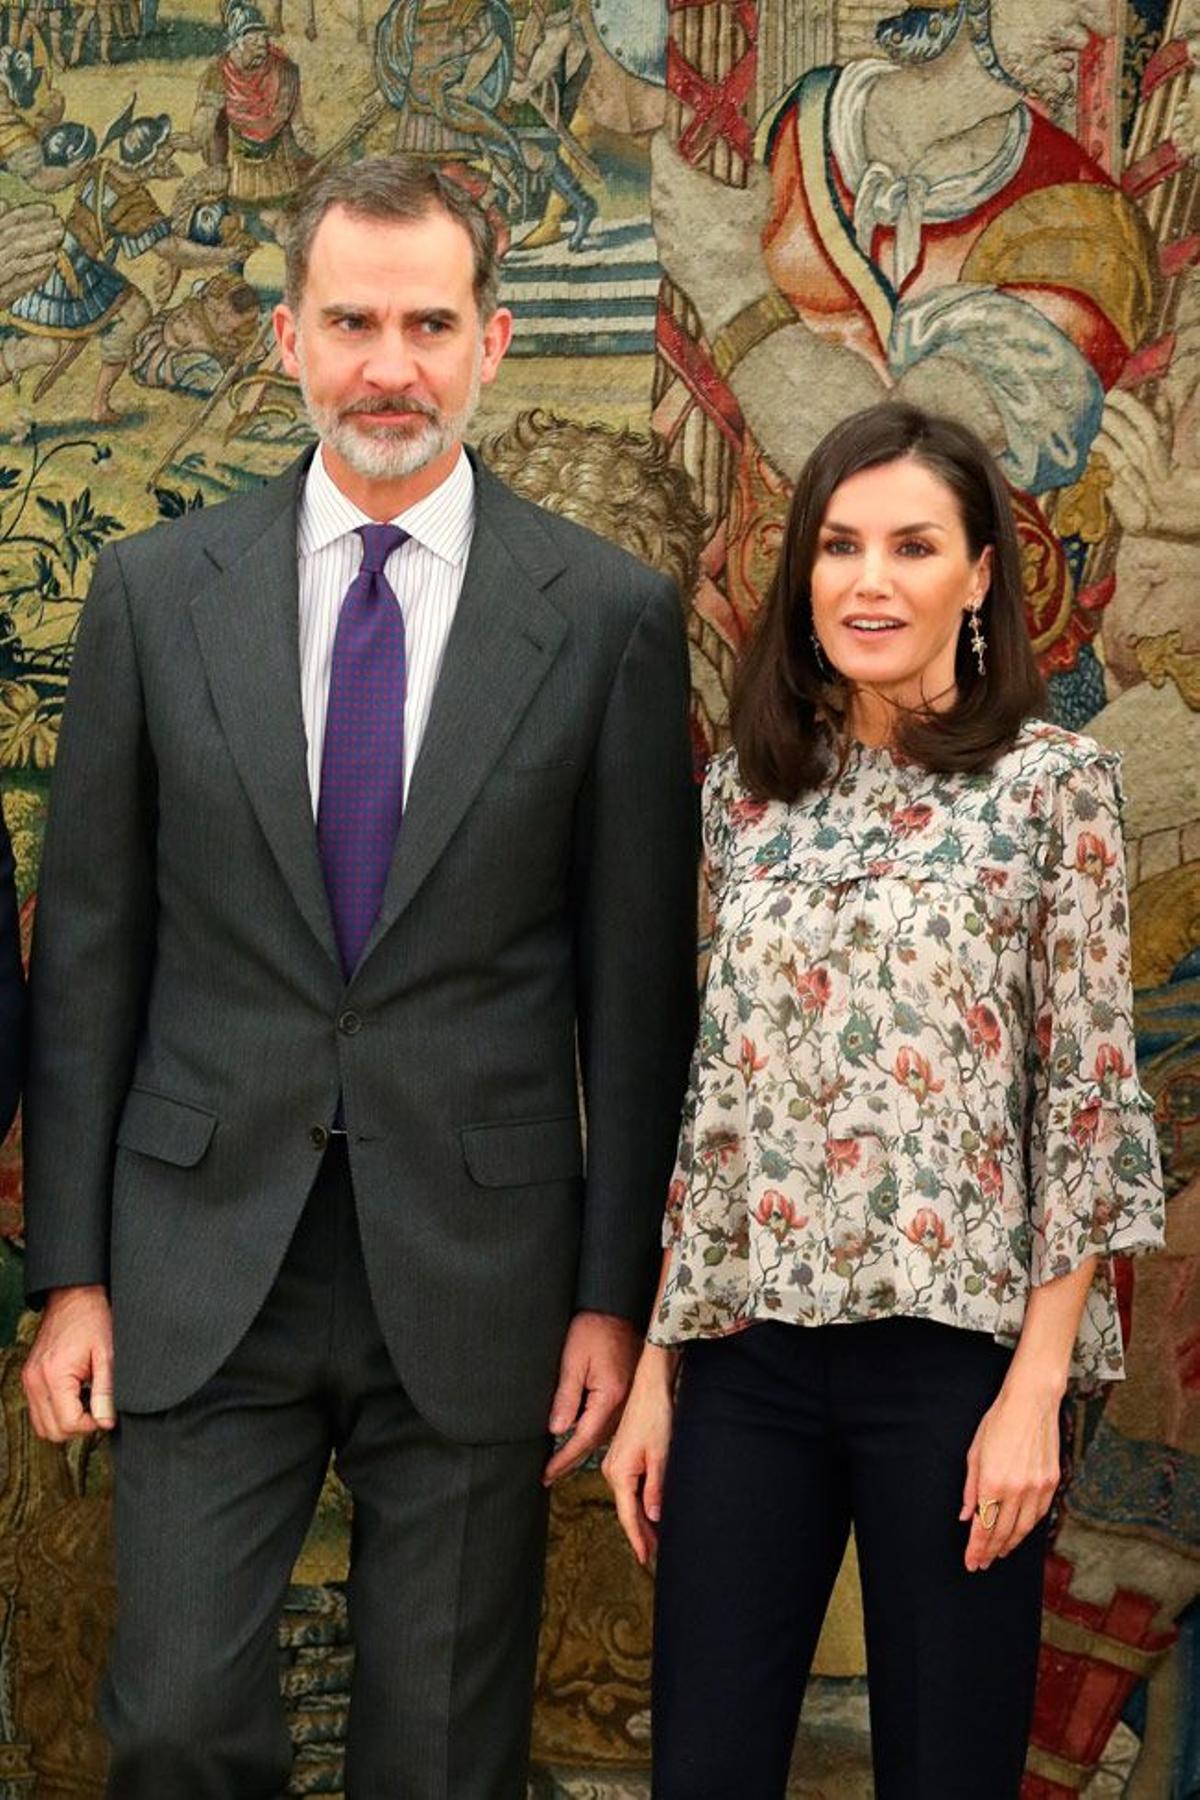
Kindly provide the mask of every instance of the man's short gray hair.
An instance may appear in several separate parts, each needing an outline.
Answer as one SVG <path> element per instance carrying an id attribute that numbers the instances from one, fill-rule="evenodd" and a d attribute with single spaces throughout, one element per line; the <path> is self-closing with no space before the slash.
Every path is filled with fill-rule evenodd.
<path id="1" fill-rule="evenodd" d="M 473 291 L 481 322 L 486 322 L 496 310 L 499 281 L 499 259 L 495 230 L 483 209 L 462 185 L 446 176 L 433 164 L 411 156 L 388 155 L 342 164 L 323 171 L 303 187 L 288 210 L 285 245 L 285 302 L 295 311 L 300 305 L 307 275 L 312 243 L 323 217 L 337 206 L 355 217 L 380 222 L 417 222 L 440 210 L 461 225 L 470 239 L 473 256 Z"/>

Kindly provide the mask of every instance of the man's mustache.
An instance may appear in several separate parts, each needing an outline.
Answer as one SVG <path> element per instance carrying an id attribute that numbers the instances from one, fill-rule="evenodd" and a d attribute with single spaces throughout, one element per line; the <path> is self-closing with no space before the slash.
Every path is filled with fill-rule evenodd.
<path id="1" fill-rule="evenodd" d="M 346 417 L 364 414 L 377 416 L 392 413 L 399 415 L 417 414 L 435 420 L 439 417 L 438 408 L 411 396 L 396 395 L 374 397 L 361 400 L 343 409 L 341 417 Z"/>

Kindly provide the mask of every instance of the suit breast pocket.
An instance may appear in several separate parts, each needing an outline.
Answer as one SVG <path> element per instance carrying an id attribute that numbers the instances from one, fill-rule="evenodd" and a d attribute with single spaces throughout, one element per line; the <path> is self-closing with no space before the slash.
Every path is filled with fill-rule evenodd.
<path id="1" fill-rule="evenodd" d="M 531 778 L 576 770 L 589 742 L 586 710 L 581 711 L 576 696 L 555 696 L 540 695 L 518 725 L 495 764 L 493 773 L 502 777 Z"/>
<path id="2" fill-rule="evenodd" d="M 522 745 L 520 752 L 498 761 L 492 778 L 519 782 L 541 778 L 569 780 L 578 779 L 579 765 L 575 758 L 562 752 L 552 741 L 542 744 Z"/>
<path id="3" fill-rule="evenodd" d="M 527 810 L 535 814 L 544 813 L 549 809 L 572 809 L 583 773 L 577 763 L 566 759 L 559 761 L 537 762 L 504 762 L 497 764 L 481 795 L 482 800 L 497 802 L 511 811 Z"/>

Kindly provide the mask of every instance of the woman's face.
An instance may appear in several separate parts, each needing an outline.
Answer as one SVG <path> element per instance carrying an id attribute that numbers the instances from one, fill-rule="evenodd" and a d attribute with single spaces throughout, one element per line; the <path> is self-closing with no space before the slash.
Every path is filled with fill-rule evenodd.
<path id="1" fill-rule="evenodd" d="M 949 704 L 954 692 L 956 647 L 965 612 L 986 594 L 990 572 L 990 547 L 975 561 L 970 554 L 958 502 L 950 488 L 917 460 L 905 458 L 854 474 L 833 492 L 821 525 L 810 579 L 814 626 L 824 658 L 852 686 L 851 729 L 871 743 L 890 737 L 895 709 Z"/>

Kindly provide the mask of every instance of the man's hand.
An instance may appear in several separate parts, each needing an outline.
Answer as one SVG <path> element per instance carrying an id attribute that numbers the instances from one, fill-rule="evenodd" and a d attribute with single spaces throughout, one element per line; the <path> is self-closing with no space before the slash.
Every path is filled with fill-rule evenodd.
<path id="1" fill-rule="evenodd" d="M 21 1374 L 34 1432 L 41 1438 L 55 1443 L 99 1429 L 110 1431 L 116 1422 L 113 1394 L 113 1365 L 111 1311 L 105 1288 L 91 1285 L 60 1288 L 50 1294 L 38 1333 Z"/>
<path id="2" fill-rule="evenodd" d="M 559 1379 L 548 1422 L 550 1432 L 557 1436 L 570 1432 L 569 1440 L 559 1446 L 547 1464 L 542 1480 L 549 1485 L 576 1467 L 606 1439 L 626 1399 L 641 1346 L 641 1336 L 630 1321 L 616 1316 L 588 1311 L 577 1313 L 569 1326 L 561 1358 Z"/>
<path id="3" fill-rule="evenodd" d="M 773 187 L 769 171 L 757 163 L 748 166 L 746 188 L 729 187 L 686 161 L 663 130 L 651 140 L 652 207 L 658 259 L 671 279 L 691 300 L 709 341 L 747 306 L 771 292 L 774 284 L 763 257 L 762 232 L 773 205 Z"/>

